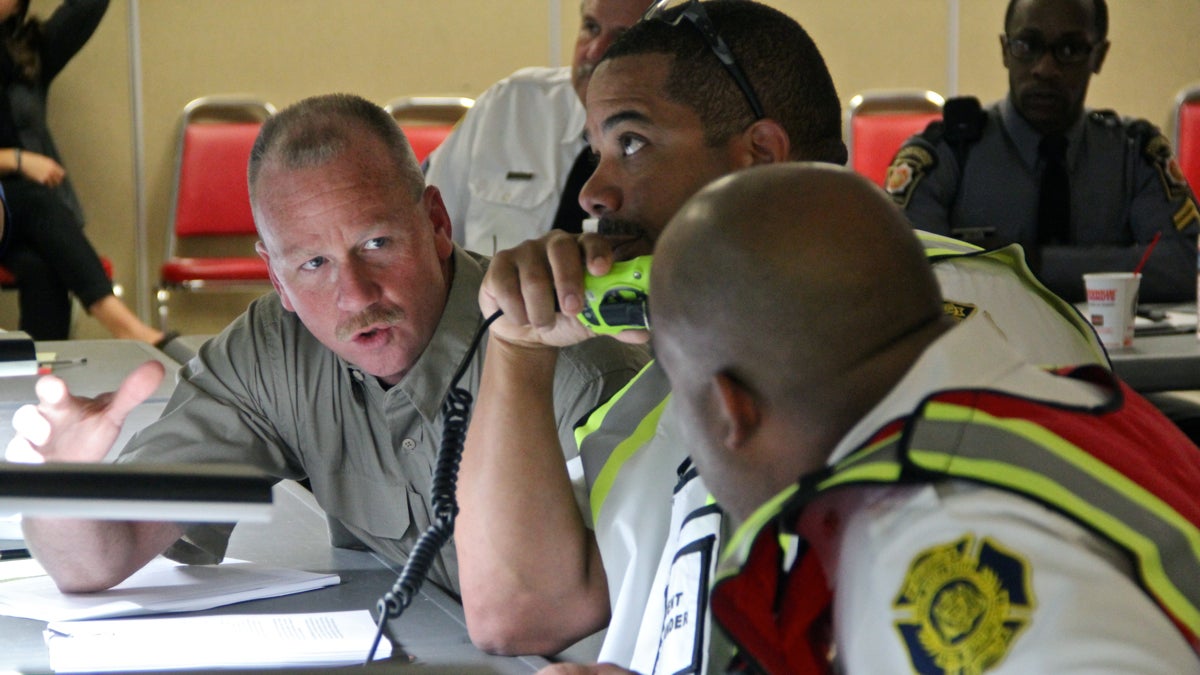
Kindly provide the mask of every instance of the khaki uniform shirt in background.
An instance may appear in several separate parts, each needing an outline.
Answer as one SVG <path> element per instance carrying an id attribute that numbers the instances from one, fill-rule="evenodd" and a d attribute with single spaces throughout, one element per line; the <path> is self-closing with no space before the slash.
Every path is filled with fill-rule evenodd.
<path id="1" fill-rule="evenodd" d="M 201 348 L 198 355 L 181 370 L 181 379 L 161 419 L 133 437 L 117 461 L 174 462 L 244 462 L 284 479 L 309 478 L 314 495 L 334 525 L 399 565 L 431 521 L 432 474 L 443 431 L 442 402 L 482 320 L 476 299 L 487 260 L 456 248 L 454 279 L 445 310 L 429 346 L 403 380 L 389 390 L 321 345 L 273 293 L 256 300 L 240 318 Z M 574 448 L 573 425 L 627 382 L 648 358 L 644 350 L 607 339 L 595 339 L 560 352 L 554 388 L 556 416 L 564 448 Z M 184 562 L 209 563 L 222 559 L 232 526 L 195 526 L 167 554 Z M 458 573 L 452 541 L 442 549 L 430 572 L 430 580 L 458 592 Z M 476 395 L 482 362 L 478 354 L 460 384 Z"/>

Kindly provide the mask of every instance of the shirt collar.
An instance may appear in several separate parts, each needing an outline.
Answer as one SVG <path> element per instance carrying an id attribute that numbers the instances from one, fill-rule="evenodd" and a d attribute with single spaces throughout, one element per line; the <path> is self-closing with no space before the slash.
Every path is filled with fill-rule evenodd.
<path id="1" fill-rule="evenodd" d="M 473 337 L 483 322 L 478 303 L 478 294 L 488 259 L 471 255 L 456 245 L 454 251 L 454 275 L 443 313 L 432 339 L 411 370 L 397 385 L 411 400 L 425 420 L 435 419 L 449 389 L 451 379 L 466 356 Z"/>
<path id="2" fill-rule="evenodd" d="M 1020 355 L 1008 344 L 997 326 L 985 311 L 975 313 L 941 336 L 931 344 L 890 392 L 841 439 L 826 464 L 835 463 L 860 446 L 882 427 L 893 420 L 908 416 L 924 398 L 934 391 L 988 386 L 1026 364 Z M 988 358 L 979 358 L 985 352 Z"/>
<path id="3" fill-rule="evenodd" d="M 1016 148 L 1021 159 L 1031 170 L 1038 165 L 1038 149 L 1042 136 L 1020 114 L 1013 103 L 1011 95 L 1004 98 L 999 105 L 1000 116 L 1006 132 Z M 1065 133 L 1068 142 L 1067 151 L 1067 160 L 1068 168 L 1075 166 L 1075 160 L 1081 150 L 1085 120 L 1088 112 L 1084 111 Z"/>

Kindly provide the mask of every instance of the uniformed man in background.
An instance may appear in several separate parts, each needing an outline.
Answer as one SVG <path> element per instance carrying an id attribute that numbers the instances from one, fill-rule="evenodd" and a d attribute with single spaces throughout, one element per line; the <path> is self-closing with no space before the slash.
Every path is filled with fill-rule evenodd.
<path id="1" fill-rule="evenodd" d="M 1086 111 L 1084 102 L 1090 77 L 1100 71 L 1109 49 L 1106 0 L 1010 0 L 1005 17 L 1005 33 L 999 37 L 1010 86 L 1009 96 L 981 111 L 976 99 L 952 99 L 945 104 L 944 119 L 911 139 L 899 151 L 887 173 L 886 188 L 918 229 L 950 235 L 989 247 L 1020 242 L 1040 279 L 1053 291 L 1073 303 L 1084 300 L 1082 274 L 1092 271 L 1132 271 L 1155 237 L 1160 237 L 1142 273 L 1141 300 L 1153 302 L 1190 301 L 1195 298 L 1196 245 L 1200 219 L 1194 198 L 1164 136 L 1150 122 L 1120 117 L 1111 111 Z"/>
<path id="2" fill-rule="evenodd" d="M 570 67 L 525 67 L 487 88 L 449 136 L 427 159 L 425 169 L 428 183 L 439 187 L 454 229 L 453 240 L 469 250 L 489 255 L 556 228 L 578 233 L 586 214 L 578 203 L 579 190 L 595 166 L 582 133 L 585 119 L 583 103 L 592 71 L 612 42 L 645 13 L 649 0 L 581 0 L 580 23 Z"/>

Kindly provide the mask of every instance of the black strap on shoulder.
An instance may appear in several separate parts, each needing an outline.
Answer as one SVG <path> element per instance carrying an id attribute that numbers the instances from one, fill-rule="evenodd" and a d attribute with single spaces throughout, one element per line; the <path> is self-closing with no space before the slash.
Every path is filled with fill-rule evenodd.
<path id="1" fill-rule="evenodd" d="M 944 139 L 952 148 L 961 175 L 966 162 L 970 147 L 979 140 L 982 136 L 987 117 L 976 97 L 955 97 L 945 101 L 943 108 Z"/>
<path id="2" fill-rule="evenodd" d="M 1136 147 L 1140 150 L 1144 150 L 1153 140 L 1162 135 L 1160 129 L 1146 119 L 1137 119 L 1130 122 L 1126 128 L 1126 135 L 1134 141 Z"/>

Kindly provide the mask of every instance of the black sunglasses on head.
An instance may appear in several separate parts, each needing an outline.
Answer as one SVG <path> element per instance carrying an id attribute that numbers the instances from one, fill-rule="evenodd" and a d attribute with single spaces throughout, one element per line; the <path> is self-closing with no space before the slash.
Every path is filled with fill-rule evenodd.
<path id="1" fill-rule="evenodd" d="M 744 72 L 737 63 L 730 49 L 718 33 L 700 0 L 657 0 L 643 16 L 642 21 L 660 21 L 676 27 L 685 20 L 701 34 L 714 54 L 739 87 L 749 103 L 756 120 L 760 120 L 766 117 L 764 109 Z"/>

